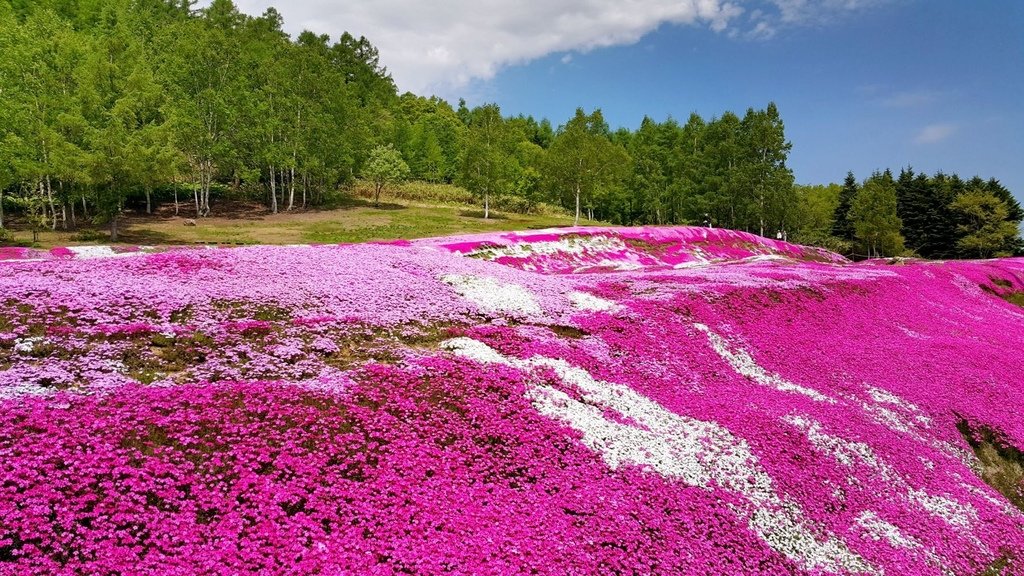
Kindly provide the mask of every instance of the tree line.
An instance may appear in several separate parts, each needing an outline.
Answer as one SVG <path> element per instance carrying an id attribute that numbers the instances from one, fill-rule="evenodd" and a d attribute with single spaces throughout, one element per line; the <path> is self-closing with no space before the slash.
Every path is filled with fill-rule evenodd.
<path id="1" fill-rule="evenodd" d="M 1024 216 L 1024 210 L 1008 190 L 995 179 L 984 180 L 978 176 L 965 181 L 956 174 L 948 175 L 940 172 L 930 176 L 907 167 L 901 171 L 896 179 L 890 170 L 874 173 L 861 184 L 850 172 L 838 194 L 830 233 L 839 243 L 864 256 L 898 255 L 908 253 L 928 258 L 982 258 L 1020 254 L 1024 251 L 1019 228 Z"/>
<path id="2" fill-rule="evenodd" d="M 215 0 L 207 9 L 194 11 L 189 0 L 61 0 L 21 3 L 0 1 L 0 137 L 0 186 L 35 225 L 66 228 L 80 219 L 110 224 L 112 237 L 116 240 L 118 216 L 127 198 L 144 198 L 146 212 L 152 211 L 153 193 L 175 196 L 186 191 L 198 217 L 209 215 L 211 190 L 218 184 L 262 197 L 274 212 L 315 203 L 355 175 L 372 146 L 390 138 L 397 109 L 396 87 L 379 63 L 376 49 L 365 39 L 343 33 L 338 42 L 306 31 L 293 41 L 283 30 L 281 14 L 270 8 L 260 17 L 243 16 L 229 0 Z"/>
<path id="3" fill-rule="evenodd" d="M 317 206 L 358 177 L 372 182 L 376 204 L 388 184 L 405 178 L 462 185 L 478 198 L 486 219 L 495 207 L 527 212 L 543 203 L 561 206 L 576 217 L 622 224 L 693 224 L 728 227 L 833 248 L 853 255 L 891 255 L 910 251 L 933 258 L 1012 253 L 1021 249 L 1019 235 L 1009 227 L 1021 219 L 1020 207 L 998 182 L 904 173 L 896 180 L 888 171 L 840 186 L 798 186 L 786 162 L 791 148 L 776 104 L 706 119 L 695 113 L 685 121 L 644 119 L 638 128 L 611 130 L 599 109 L 578 111 L 561 125 L 523 115 L 505 116 L 496 104 L 474 106 L 399 92 L 370 41 L 345 32 L 337 41 L 305 31 L 293 39 L 283 31 L 283 19 L 272 7 L 256 18 L 242 14 L 230 0 L 217 0 L 197 11 L 190 0 L 0 0 L 0 230 L 5 203 L 36 228 L 66 229 L 83 223 L 108 225 L 116 241 L 119 215 L 127 202 L 150 213 L 157 202 L 170 202 L 198 218 L 211 214 L 211 197 L 221 193 L 261 200 L 273 212 Z"/>

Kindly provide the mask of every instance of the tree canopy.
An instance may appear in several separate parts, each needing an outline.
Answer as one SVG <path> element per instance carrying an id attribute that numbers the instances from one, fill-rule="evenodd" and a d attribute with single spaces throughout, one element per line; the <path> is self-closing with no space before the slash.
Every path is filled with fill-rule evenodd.
<path id="1" fill-rule="evenodd" d="M 403 178 L 464 185 L 479 200 L 485 219 L 496 209 L 532 210 L 550 203 L 583 218 L 621 224 L 708 224 L 826 246 L 853 255 L 900 252 L 900 236 L 911 254 L 941 258 L 1020 253 L 1024 247 L 1016 227 L 1024 217 L 1022 207 L 999 181 L 939 174 L 930 177 L 906 168 L 885 183 L 872 176 L 870 191 L 850 173 L 842 185 L 796 186 L 788 161 L 792 146 L 777 104 L 706 118 L 695 112 L 684 121 L 644 118 L 637 129 L 611 129 L 600 109 L 578 110 L 562 124 L 525 115 L 505 116 L 496 104 L 469 105 L 398 91 L 371 40 L 346 31 L 335 39 L 307 31 L 291 37 L 274 7 L 257 16 L 244 15 L 231 0 L 215 0 L 200 10 L 189 0 L 47 0 L 43 2 L 0 0 L 0 228 L 11 218 L 36 229 L 107 224 L 115 241 L 123 208 L 151 214 L 172 199 L 179 214 L 179 190 L 187 191 L 196 217 L 209 215 L 220 198 L 259 200 L 272 212 L 316 207 L 360 176 L 374 182 L 376 203 L 385 185 Z"/>
<path id="2" fill-rule="evenodd" d="M 363 169 L 363 176 L 374 184 L 374 204 L 379 205 L 380 196 L 385 186 L 399 182 L 407 178 L 409 173 L 409 168 L 399 151 L 389 144 L 385 146 L 378 146 L 373 149 Z"/>

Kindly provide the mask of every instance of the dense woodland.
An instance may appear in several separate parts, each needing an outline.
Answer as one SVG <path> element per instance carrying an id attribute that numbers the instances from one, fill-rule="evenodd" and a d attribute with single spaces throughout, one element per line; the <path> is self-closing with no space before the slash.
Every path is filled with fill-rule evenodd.
<path id="1" fill-rule="evenodd" d="M 685 122 L 644 120 L 636 130 L 611 130 L 599 110 L 580 110 L 557 126 L 546 119 L 504 116 L 497 105 L 468 106 L 398 91 L 369 40 L 346 33 L 337 40 L 305 31 L 294 39 L 284 32 L 281 14 L 270 8 L 260 18 L 244 15 L 228 0 L 217 0 L 201 11 L 186 0 L 0 0 L 0 242 L 6 214 L 35 229 L 105 225 L 116 241 L 119 216 L 127 205 L 149 213 L 160 203 L 173 203 L 185 214 L 201 218 L 216 210 L 218 194 L 260 200 L 273 212 L 322 206 L 358 178 L 373 183 L 376 203 L 389 183 L 408 178 L 461 185 L 475 194 L 487 218 L 492 209 L 530 211 L 543 204 L 558 205 L 579 217 L 623 224 L 695 224 L 727 227 L 827 247 L 858 256 L 988 257 L 1022 252 L 1019 227 L 1024 211 L 999 181 L 953 175 L 879 172 L 859 182 L 851 173 L 843 185 L 799 186 L 786 163 L 791 147 L 776 105 L 706 119 L 694 113 Z"/>

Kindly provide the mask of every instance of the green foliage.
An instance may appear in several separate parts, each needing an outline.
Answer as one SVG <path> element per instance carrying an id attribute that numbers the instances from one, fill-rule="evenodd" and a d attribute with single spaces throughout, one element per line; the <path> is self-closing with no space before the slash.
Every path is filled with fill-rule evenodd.
<path id="1" fill-rule="evenodd" d="M 514 153 L 514 133 L 501 115 L 499 107 L 495 104 L 487 104 L 472 110 L 469 117 L 468 133 L 465 141 L 458 182 L 483 200 L 483 218 L 490 218 L 490 201 L 492 197 L 504 194 L 510 191 L 516 172 Z"/>
<path id="2" fill-rule="evenodd" d="M 743 119 L 730 111 L 708 121 L 693 113 L 682 127 L 672 117 L 660 124 L 646 117 L 637 131 L 620 130 L 608 136 L 610 141 L 625 148 L 632 160 L 622 186 L 611 186 L 611 192 L 603 195 L 597 211 L 598 216 L 623 224 L 655 223 L 659 224 L 704 223 L 747 230 L 773 236 L 778 232 L 793 233 L 800 225 L 800 200 L 794 192 L 792 172 L 785 164 L 791 147 L 784 134 L 784 126 L 777 108 L 771 103 L 763 110 L 748 109 Z"/>
<path id="3" fill-rule="evenodd" d="M 551 121 L 527 116 L 503 117 L 497 105 L 471 106 L 408 93 L 400 96 L 375 47 L 365 38 L 343 33 L 337 41 L 308 31 L 290 38 L 280 13 L 271 7 L 258 17 L 243 14 L 231 0 L 212 0 L 204 9 L 186 1 L 88 0 L 0 1 L 0 227 L 12 221 L 37 231 L 103 222 L 116 240 L 119 217 L 125 207 L 155 212 L 170 198 L 196 216 L 210 215 L 212 201 L 262 201 L 274 212 L 345 203 L 344 191 L 359 175 L 376 182 L 376 200 L 385 186 L 408 177 L 421 182 L 393 188 L 397 198 L 418 186 L 451 185 L 443 195 L 458 203 L 471 194 L 489 218 L 493 207 L 507 212 L 537 213 L 554 204 L 579 215 L 621 224 L 711 224 L 821 245 L 847 252 L 898 252 L 898 235 L 891 234 L 892 221 L 880 222 L 864 194 L 856 216 L 853 207 L 862 190 L 851 173 L 843 186 L 796 187 L 787 164 L 791 146 L 775 103 L 737 115 L 729 110 L 709 120 L 692 113 L 685 121 L 644 119 L 638 129 L 610 129 L 599 110 L 577 112 L 555 131 Z M 975 257 L 980 254 L 1022 253 L 1024 245 L 1015 227 L 1024 219 L 1024 210 L 999 181 L 916 174 L 907 168 L 895 182 L 897 216 L 910 249 L 926 257 Z M 974 190 L 993 196 L 980 204 L 966 194 Z"/>
<path id="4" fill-rule="evenodd" d="M 475 201 L 474 195 L 466 189 L 454 184 L 432 183 L 419 180 L 413 180 L 396 184 L 390 191 L 391 196 L 397 200 L 411 202 L 450 205 L 473 205 Z M 372 199 L 376 189 L 372 183 L 359 180 L 353 183 L 350 195 L 361 198 Z"/>
<path id="5" fill-rule="evenodd" d="M 363 176 L 374 184 L 374 204 L 379 205 L 380 195 L 385 186 L 403 181 L 409 176 L 409 167 L 402 157 L 401 153 L 390 145 L 384 146 L 378 146 L 373 149 L 363 168 Z"/>
<path id="6" fill-rule="evenodd" d="M 904 240 L 900 233 L 902 223 L 897 214 L 897 203 L 896 188 L 890 173 L 875 174 L 864 183 L 853 200 L 850 210 L 849 218 L 853 225 L 860 248 L 869 257 L 877 257 L 901 255 L 904 250 Z"/>
<path id="7" fill-rule="evenodd" d="M 1004 255 L 1020 254 L 1024 246 L 1018 227 L 1024 218 L 1024 211 L 1006 188 L 994 179 L 986 180 L 976 177 L 966 181 L 955 174 L 949 175 L 940 172 L 930 177 L 922 173 L 916 173 L 909 167 L 902 170 L 895 182 L 897 194 L 897 213 L 902 223 L 901 231 L 910 250 L 925 258 L 969 258 L 999 254 Z"/>
<path id="8" fill-rule="evenodd" d="M 554 189 L 572 198 L 575 212 L 574 222 L 578 224 L 581 211 L 581 198 L 593 212 L 593 206 L 619 186 L 630 170 L 630 158 L 622 146 L 610 142 L 608 129 L 600 110 L 595 110 L 589 115 L 585 114 L 582 108 L 577 108 L 575 115 L 557 135 L 549 150 L 546 171 L 547 180 Z"/>
<path id="9" fill-rule="evenodd" d="M 466 127 L 448 103 L 436 97 L 426 98 L 407 93 L 400 97 L 400 114 L 396 139 L 403 154 L 409 161 L 412 177 L 431 182 L 451 182 L 457 177 L 460 166 L 461 147 L 466 135 Z"/>
<path id="10" fill-rule="evenodd" d="M 958 225 L 958 230 L 962 235 L 957 241 L 957 247 L 966 254 L 983 258 L 1012 255 L 1018 233 L 1017 223 L 1009 219 L 1010 210 L 1006 202 L 997 197 L 994 193 L 979 189 L 973 189 L 959 195 L 950 206 L 951 210 L 962 217 L 963 224 Z"/>
<path id="11" fill-rule="evenodd" d="M 759 232 L 762 236 L 773 228 L 780 231 L 785 230 L 796 202 L 793 193 L 793 175 L 785 163 L 792 146 L 785 138 L 783 122 L 774 103 L 770 103 L 765 110 L 749 109 L 741 123 L 741 144 L 743 151 L 740 158 L 739 179 L 745 189 L 750 192 Z"/>
<path id="12" fill-rule="evenodd" d="M 38 233 L 49 226 L 49 219 L 46 210 L 45 200 L 42 195 L 27 195 L 16 199 L 12 202 L 20 208 L 25 216 L 33 235 L 33 242 L 38 241 Z"/>
<path id="13" fill-rule="evenodd" d="M 189 3 L 116 0 L 110 2 L 26 4 L 12 12 L 0 11 L 0 120 L 5 128 L 0 137 L 0 187 L 21 184 L 17 189 L 42 196 L 53 227 L 75 202 L 86 200 L 92 215 L 112 223 L 127 198 L 142 196 L 151 212 L 155 196 L 187 182 L 195 189 L 196 213 L 204 216 L 210 212 L 210 193 L 226 182 L 232 193 L 261 184 L 274 211 L 280 203 L 290 210 L 300 193 L 304 204 L 321 201 L 341 182 L 351 179 L 374 146 L 389 132 L 396 98 L 394 86 L 368 41 L 346 34 L 333 46 L 326 37 L 303 32 L 294 42 L 284 33 L 281 15 L 272 8 L 259 17 L 244 16 L 230 0 L 215 0 L 205 10 L 191 11 Z"/>
<path id="14" fill-rule="evenodd" d="M 962 189 L 959 178 L 938 174 L 933 178 L 929 178 L 924 174 L 915 174 L 911 168 L 902 170 L 896 183 L 898 200 L 898 213 L 903 223 L 903 232 L 909 247 L 922 256 L 937 258 L 948 258 L 956 255 L 957 231 L 956 216 L 949 206 Z"/>
<path id="15" fill-rule="evenodd" d="M 852 249 L 852 243 L 844 238 L 837 237 L 833 233 L 835 226 L 834 217 L 838 210 L 844 187 L 837 184 L 827 185 L 795 185 L 793 189 L 795 204 L 789 215 L 790 223 L 788 238 L 800 244 L 820 246 L 840 253 L 849 254 Z"/>
<path id="16" fill-rule="evenodd" d="M 671 165 L 671 141 L 674 124 L 659 125 L 649 118 L 645 117 L 636 133 L 629 136 L 626 148 L 633 161 L 633 170 L 626 180 L 626 194 L 620 203 L 619 212 L 616 216 L 616 220 L 622 223 L 632 223 L 644 220 L 646 216 L 653 215 L 653 222 L 659 224 L 668 219 L 666 203 L 669 197 L 669 187 L 672 180 Z"/>
<path id="17" fill-rule="evenodd" d="M 859 191 L 860 187 L 852 171 L 847 173 L 844 183 L 838 197 L 838 202 L 834 214 L 831 232 L 832 236 L 851 243 L 855 237 L 855 231 L 849 215 L 853 202 Z"/>

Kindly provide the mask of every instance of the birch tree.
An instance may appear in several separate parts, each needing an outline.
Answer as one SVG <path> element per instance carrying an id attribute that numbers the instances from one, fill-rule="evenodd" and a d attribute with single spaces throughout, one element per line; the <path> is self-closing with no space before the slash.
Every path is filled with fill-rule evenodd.
<path id="1" fill-rule="evenodd" d="M 461 162 L 460 183 L 483 200 L 484 219 L 489 218 L 491 197 L 505 192 L 509 187 L 513 171 L 511 166 L 513 141 L 510 137 L 511 133 L 496 104 L 487 104 L 473 110 L 471 116 Z"/>
<path id="2" fill-rule="evenodd" d="M 620 183 L 629 169 L 629 157 L 623 148 L 612 143 L 607 136 L 607 126 L 599 109 L 588 115 L 578 107 L 574 116 L 556 136 L 548 153 L 547 179 L 556 188 L 572 196 L 574 211 L 574 225 L 578 225 L 581 213 L 581 199 L 593 196 L 600 188 Z"/>

